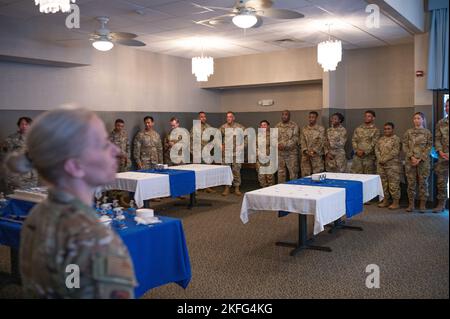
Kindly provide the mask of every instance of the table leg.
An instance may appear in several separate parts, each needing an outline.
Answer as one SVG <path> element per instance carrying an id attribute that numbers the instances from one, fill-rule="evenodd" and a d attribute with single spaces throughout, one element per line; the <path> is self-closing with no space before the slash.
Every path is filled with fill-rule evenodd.
<path id="1" fill-rule="evenodd" d="M 353 226 L 346 225 L 344 220 L 341 219 L 343 218 L 339 218 L 339 219 L 333 222 L 333 224 L 327 225 L 325 226 L 331 228 L 328 232 L 331 234 L 334 230 L 341 229 L 346 229 L 356 231 L 363 231 L 363 227 Z"/>
<path id="2" fill-rule="evenodd" d="M 18 249 L 17 249 L 10 247 L 10 255 L 11 271 L 11 275 L 14 282 L 20 283 L 21 281 L 20 277 L 19 262 L 19 253 Z"/>
<path id="3" fill-rule="evenodd" d="M 10 272 L 0 272 L 0 277 L 2 277 L 2 280 L 5 284 L 21 284 L 21 281 L 19 267 L 19 254 L 18 249 L 17 249 L 10 247 Z M 3 279 L 4 276 L 5 279 Z"/>
<path id="4" fill-rule="evenodd" d="M 189 203 L 187 207 L 188 209 L 192 209 L 194 207 L 208 207 L 213 205 L 210 203 L 199 203 L 197 200 L 195 192 L 194 192 L 190 194 Z M 185 204 L 176 203 L 175 206 L 184 206 Z"/>
<path id="5" fill-rule="evenodd" d="M 285 247 L 291 247 L 295 249 L 290 252 L 290 256 L 294 256 L 302 250 L 306 249 L 322 251 L 330 252 L 333 250 L 329 247 L 309 245 L 313 240 L 308 240 L 307 235 L 307 216 L 304 214 L 298 214 L 299 216 L 298 239 L 298 243 L 277 242 L 275 245 Z"/>

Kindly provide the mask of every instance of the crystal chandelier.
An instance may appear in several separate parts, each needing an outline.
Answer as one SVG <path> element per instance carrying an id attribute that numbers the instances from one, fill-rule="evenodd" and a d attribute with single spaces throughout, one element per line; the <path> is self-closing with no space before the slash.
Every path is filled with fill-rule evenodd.
<path id="1" fill-rule="evenodd" d="M 319 43 L 317 49 L 317 55 L 318 63 L 321 65 L 325 72 L 331 71 L 335 71 L 338 64 L 342 59 L 342 42 L 339 40 L 332 40 L 330 35 L 329 40 Z"/>
<path id="2" fill-rule="evenodd" d="M 203 52 L 200 57 L 193 57 L 192 60 L 192 72 L 196 77 L 198 82 L 204 82 L 208 81 L 208 77 L 213 74 L 214 70 L 214 61 L 212 57 L 207 57 L 203 56 Z"/>
<path id="3" fill-rule="evenodd" d="M 35 5 L 39 5 L 40 11 L 40 12 L 45 13 L 55 13 L 59 11 L 64 12 L 70 12 L 71 8 L 70 9 L 71 2 L 75 4 L 75 0 L 35 0 Z"/>

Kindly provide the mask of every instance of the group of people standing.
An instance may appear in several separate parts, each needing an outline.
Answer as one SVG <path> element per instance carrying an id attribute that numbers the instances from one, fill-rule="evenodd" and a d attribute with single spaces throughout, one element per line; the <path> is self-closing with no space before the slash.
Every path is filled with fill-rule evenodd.
<path id="1" fill-rule="evenodd" d="M 426 202 L 429 196 L 428 184 L 431 168 L 431 162 L 430 153 L 433 145 L 432 134 L 426 127 L 426 121 L 424 113 L 418 112 L 413 115 L 413 127 L 406 131 L 402 139 L 395 135 L 395 125 L 391 122 L 384 123 L 383 136 L 380 131 L 375 125 L 375 111 L 367 110 L 364 115 L 364 123 L 357 127 L 351 139 L 353 154 L 350 172 L 357 174 L 379 174 L 382 182 L 385 198 L 378 206 L 393 209 L 400 209 L 400 182 L 403 171 L 403 162 L 401 158 L 401 150 L 405 153 L 404 162 L 404 168 L 407 184 L 408 203 L 407 212 L 415 211 L 415 200 L 417 194 L 420 202 L 419 212 L 426 212 Z M 289 111 L 283 111 L 281 115 L 282 121 L 275 126 L 279 131 L 279 155 L 278 182 L 282 184 L 286 179 L 286 171 L 291 179 L 297 179 L 299 166 L 302 177 L 326 171 L 343 173 L 347 171 L 347 161 L 345 147 L 347 140 L 347 130 L 343 127 L 344 117 L 341 113 L 334 113 L 330 119 L 330 127 L 326 129 L 317 123 L 318 113 L 314 111 L 309 113 L 308 124 L 300 130 L 295 122 L 291 121 Z M 445 109 L 447 116 L 439 121 L 436 126 L 435 139 L 435 148 L 439 157 L 435 167 L 435 172 L 437 176 L 437 195 L 438 203 L 433 212 L 440 212 L 444 210 L 447 198 L 449 139 L 448 124 L 448 113 L 449 103 L 447 99 Z M 260 183 L 262 187 L 271 186 L 273 182 L 268 184 Z"/>
<path id="2" fill-rule="evenodd" d="M 395 125 L 391 122 L 384 123 L 383 136 L 375 124 L 375 111 L 367 110 L 364 114 L 364 122 L 354 130 L 351 141 L 353 153 L 350 172 L 358 174 L 380 174 L 386 198 L 378 206 L 398 210 L 401 193 L 400 184 L 402 173 L 406 175 L 409 212 L 415 210 L 415 199 L 417 194 L 419 199 L 419 211 L 424 211 L 429 194 L 428 181 L 431 169 L 430 152 L 432 148 L 432 134 L 426 127 L 426 120 L 423 113 L 418 112 L 413 115 L 413 127 L 407 130 L 401 140 L 395 133 Z M 325 171 L 343 173 L 348 171 L 346 154 L 347 130 L 343 125 L 344 117 L 341 113 L 335 113 L 330 118 L 330 127 L 326 128 L 318 124 L 319 113 L 313 111 L 309 112 L 307 125 L 301 129 L 290 117 L 290 111 L 281 111 L 281 121 L 274 126 L 278 129 L 278 162 L 277 179 L 279 183 L 298 178 Z M 131 156 L 138 169 L 152 169 L 157 164 L 165 163 L 171 165 L 175 165 L 170 156 L 171 148 L 182 139 L 180 135 L 174 140 L 171 136 L 172 130 L 180 128 L 180 120 L 174 116 L 169 121 L 171 129 L 163 140 L 154 128 L 154 118 L 148 115 L 144 119 L 144 129 L 138 132 L 133 140 L 133 149 L 131 153 L 129 139 L 123 119 L 117 119 L 109 138 L 121 151 L 119 158 L 119 172 L 129 171 L 132 167 Z M 437 177 L 438 203 L 435 212 L 444 210 L 447 197 L 448 167 L 448 115 L 437 123 L 435 134 L 435 148 L 439 156 L 435 169 Z M 18 122 L 18 131 L 7 138 L 3 146 L 5 153 L 23 148 L 25 141 L 24 137 L 32 121 L 29 117 L 21 117 Z M 230 164 L 233 175 L 233 189 L 227 185 L 221 195 L 226 196 L 233 190 L 236 195 L 241 196 L 241 164 L 236 159 L 236 141 L 233 140 L 233 160 Z M 9 175 L 7 181 L 9 191 L 19 187 L 31 187 L 37 185 L 37 174 L 32 171 L 25 176 Z M 219 127 L 222 134 L 222 153 L 226 142 L 226 128 L 239 128 L 245 130 L 244 126 L 236 121 L 234 112 L 227 112 L 225 123 Z M 265 165 L 257 161 L 258 180 L 261 187 L 266 187 L 275 184 L 275 174 L 262 174 L 259 169 Z M 198 133 L 190 129 L 190 137 L 193 141 L 194 134 L 203 133 L 209 126 L 205 112 L 198 112 L 201 129 Z M 269 154 L 270 134 L 270 122 L 263 119 L 259 124 L 259 128 L 266 129 L 266 154 Z M 202 150 L 209 141 L 201 139 Z M 445 108 L 447 115 L 449 103 L 447 99 Z M 403 161 L 401 155 L 402 149 L 405 156 Z M 208 187 L 207 192 L 216 192 Z"/>

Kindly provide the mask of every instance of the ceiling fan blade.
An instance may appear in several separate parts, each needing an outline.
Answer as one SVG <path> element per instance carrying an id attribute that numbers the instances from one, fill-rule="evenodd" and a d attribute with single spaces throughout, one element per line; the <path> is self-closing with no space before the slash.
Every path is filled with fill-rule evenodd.
<path id="1" fill-rule="evenodd" d="M 251 28 L 259 28 L 261 25 L 262 27 L 263 21 L 262 17 L 257 15 L 258 16 L 256 16 L 258 20 L 257 20 L 256 24 Z"/>
<path id="2" fill-rule="evenodd" d="M 82 41 L 86 41 L 86 39 L 55 39 L 57 40 L 53 40 L 51 41 L 58 42 L 69 42 Z"/>
<path id="3" fill-rule="evenodd" d="M 250 0 L 245 3 L 245 7 L 250 8 L 258 9 L 262 9 L 271 8 L 273 5 L 273 1 L 271 0 Z"/>
<path id="4" fill-rule="evenodd" d="M 194 21 L 194 23 L 209 27 L 214 27 L 215 25 L 219 25 L 228 17 L 232 17 L 236 15 L 235 13 L 230 13 L 228 14 L 227 14 L 215 17 L 208 19 L 198 21 Z"/>
<path id="5" fill-rule="evenodd" d="M 305 16 L 304 15 L 298 12 L 290 10 L 284 9 L 279 9 L 269 8 L 267 9 L 261 9 L 263 10 L 257 12 L 257 14 L 266 17 L 278 19 L 293 19 L 302 18 Z"/>
<path id="6" fill-rule="evenodd" d="M 111 32 L 110 35 L 116 39 L 133 39 L 137 37 L 137 35 L 132 33 L 124 32 Z"/>
<path id="7" fill-rule="evenodd" d="M 139 47 L 146 46 L 146 44 L 144 42 L 132 39 L 120 39 L 113 42 L 127 46 L 132 46 Z"/>
<path id="8" fill-rule="evenodd" d="M 204 6 L 204 8 L 213 9 L 209 11 L 219 10 L 224 11 L 229 11 L 233 9 L 231 8 L 222 7 L 210 6 Z"/>

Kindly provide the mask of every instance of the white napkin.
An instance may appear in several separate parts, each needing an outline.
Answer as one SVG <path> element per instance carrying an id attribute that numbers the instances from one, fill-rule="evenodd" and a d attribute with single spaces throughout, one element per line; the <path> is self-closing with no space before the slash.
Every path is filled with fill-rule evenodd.
<path id="1" fill-rule="evenodd" d="M 159 223 L 163 222 L 156 217 L 146 217 L 148 218 L 140 217 L 136 216 L 134 219 L 138 225 L 141 224 L 146 225 L 158 223 Z"/>

